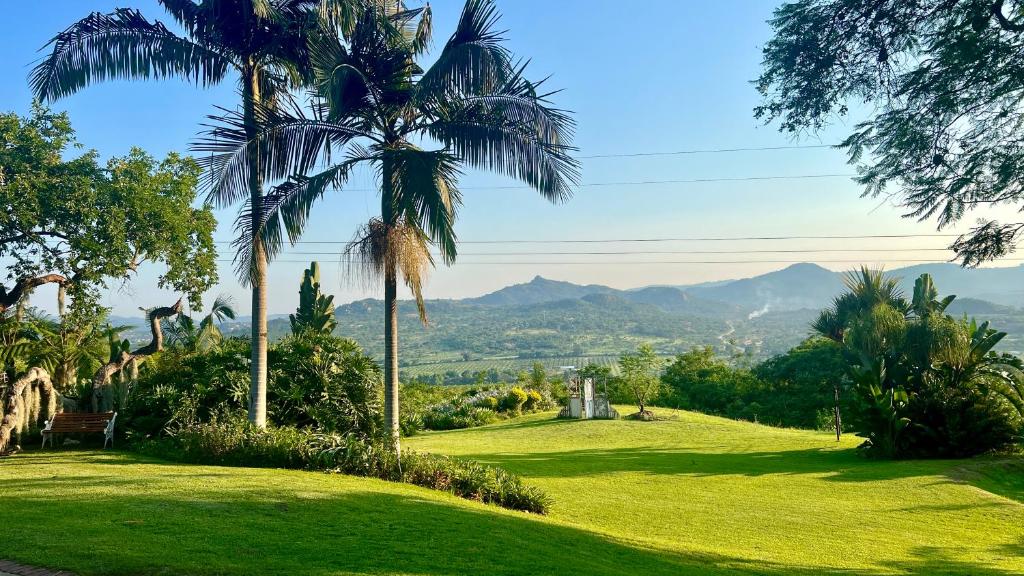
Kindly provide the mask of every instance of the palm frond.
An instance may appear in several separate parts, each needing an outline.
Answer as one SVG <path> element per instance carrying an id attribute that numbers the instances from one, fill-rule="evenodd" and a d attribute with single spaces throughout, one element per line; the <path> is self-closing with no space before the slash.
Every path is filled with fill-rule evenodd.
<path id="1" fill-rule="evenodd" d="M 266 20 L 276 20 L 280 19 L 282 14 L 277 5 L 271 0 L 248 0 L 251 7 L 251 12 L 257 17 Z"/>
<path id="2" fill-rule="evenodd" d="M 233 298 L 229 295 L 221 294 L 216 297 L 208 317 L 222 323 L 226 319 L 232 320 L 236 318 L 235 304 Z"/>
<path id="3" fill-rule="evenodd" d="M 201 13 L 201 7 L 192 0 L 160 0 L 158 1 L 177 23 L 191 35 L 195 32 L 195 25 Z"/>
<path id="4" fill-rule="evenodd" d="M 348 49 L 337 36 L 324 34 L 310 39 L 310 58 L 313 82 L 317 94 L 322 100 L 325 107 L 323 115 L 317 115 L 332 120 L 345 119 L 372 115 L 374 106 L 380 99 L 379 92 L 366 75 L 358 66 L 359 62 L 351 56 Z"/>
<path id="5" fill-rule="evenodd" d="M 552 201 L 561 201 L 570 197 L 579 177 L 579 163 L 570 155 L 576 149 L 571 146 L 574 124 L 567 112 L 549 106 L 547 95 L 538 92 L 539 85 L 524 79 L 525 64 L 518 67 L 504 83 L 489 93 L 472 96 L 429 98 L 421 101 L 424 114 L 430 119 L 425 127 L 426 131 L 472 165 L 504 174 L 522 180 Z"/>
<path id="6" fill-rule="evenodd" d="M 454 224 L 461 201 L 461 195 L 456 187 L 459 175 L 458 158 L 445 151 L 426 151 L 411 147 L 384 151 L 381 167 L 386 166 L 392 174 L 382 174 L 382 178 L 391 178 L 391 189 L 400 218 L 404 218 L 422 228 L 431 241 L 437 245 L 446 264 L 453 263 L 457 252 Z"/>
<path id="7" fill-rule="evenodd" d="M 413 54 L 422 54 L 428 46 L 432 33 L 432 13 L 429 4 L 421 8 L 406 9 L 399 4 L 388 15 L 388 19 L 408 44 Z"/>
<path id="8" fill-rule="evenodd" d="M 254 270 L 254 241 L 258 235 L 268 260 L 273 260 L 283 248 L 285 235 L 293 243 L 299 239 L 314 205 L 329 187 L 340 187 L 346 182 L 352 167 L 364 159 L 360 157 L 348 160 L 312 176 L 294 176 L 263 196 L 259 211 L 253 210 L 251 199 L 247 200 L 237 216 L 235 226 L 237 236 L 232 245 L 236 251 L 234 265 L 239 278 L 245 283 L 252 282 Z"/>
<path id="9" fill-rule="evenodd" d="M 137 10 L 120 9 L 110 14 L 93 13 L 54 37 L 44 48 L 52 47 L 52 52 L 32 70 L 30 84 L 34 95 L 41 100 L 54 100 L 68 95 L 93 82 L 121 78 L 154 79 L 178 77 L 206 86 L 219 83 L 236 63 L 226 54 L 209 45 L 200 44 L 175 35 L 159 22 L 149 22 Z"/>
<path id="10" fill-rule="evenodd" d="M 552 144 L 539 140 L 535 134 L 524 131 L 515 126 L 511 127 L 481 119 L 465 117 L 434 122 L 427 126 L 426 131 L 432 137 L 446 145 L 453 153 L 474 167 L 492 171 L 518 179 L 540 192 L 547 199 L 558 202 L 566 200 L 572 196 L 574 186 L 578 185 L 579 165 L 570 153 L 576 149 L 567 146 Z"/>
<path id="11" fill-rule="evenodd" d="M 219 207 L 227 206 L 249 197 L 249 146 L 258 147 L 261 166 L 258 167 L 266 180 L 273 181 L 285 180 L 294 174 L 306 174 L 321 164 L 329 162 L 331 149 L 343 145 L 356 138 L 373 136 L 353 127 L 316 118 L 307 118 L 301 110 L 272 109 L 257 105 L 255 130 L 247 130 L 245 118 L 240 112 L 222 109 L 222 115 L 208 117 L 215 123 L 208 125 L 208 131 L 191 147 L 194 151 L 204 154 L 198 161 L 204 169 L 204 183 L 209 191 L 209 200 Z"/>
<path id="12" fill-rule="evenodd" d="M 500 18 L 493 0 L 467 0 L 456 29 L 445 45 L 437 59 L 423 75 L 420 80 L 421 89 L 435 96 L 455 92 L 467 96 L 489 93 L 505 83 L 514 73 L 510 52 L 502 44 L 504 32 L 493 30 Z"/>
<path id="13" fill-rule="evenodd" d="M 350 35 L 355 24 L 364 8 L 364 3 L 360 0 L 315 0 L 318 4 L 316 11 L 326 30 L 339 30 L 345 38 Z"/>

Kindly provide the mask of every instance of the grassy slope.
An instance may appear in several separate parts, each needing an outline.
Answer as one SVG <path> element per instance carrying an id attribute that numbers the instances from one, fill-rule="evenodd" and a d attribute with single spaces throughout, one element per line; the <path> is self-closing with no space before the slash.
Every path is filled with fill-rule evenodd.
<path id="1" fill-rule="evenodd" d="M 408 442 L 413 448 L 475 458 L 516 470 L 547 491 L 557 500 L 550 517 L 635 545 L 692 557 L 702 556 L 719 567 L 785 573 L 841 568 L 858 573 L 898 572 L 996 574 L 1024 573 L 1024 459 L 977 459 L 972 461 L 874 462 L 859 458 L 852 449 L 860 440 L 849 436 L 839 446 L 829 434 L 777 429 L 694 414 L 661 410 L 679 419 L 652 423 L 587 421 L 559 422 L 539 416 L 487 428 L 426 435 Z"/>
<path id="2" fill-rule="evenodd" d="M 0 557 L 94 574 L 623 574 L 713 574 L 718 573 L 819 574 L 825 567 L 844 574 L 931 573 L 1013 574 L 1024 570 L 1024 464 L 1020 459 L 961 462 L 870 463 L 852 455 L 853 438 L 837 449 L 828 435 L 775 429 L 679 412 L 679 420 L 653 423 L 552 421 L 547 413 L 481 429 L 424 435 L 407 441 L 413 448 L 466 455 L 501 464 L 524 474 L 556 497 L 554 513 L 543 518 L 476 504 L 425 489 L 371 480 L 302 472 L 170 465 L 123 454 L 73 451 L 22 454 L 0 462 Z"/>

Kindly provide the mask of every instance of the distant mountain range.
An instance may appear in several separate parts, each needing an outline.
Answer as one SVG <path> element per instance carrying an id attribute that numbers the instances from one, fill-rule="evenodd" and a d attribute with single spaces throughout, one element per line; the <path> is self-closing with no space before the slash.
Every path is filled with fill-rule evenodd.
<path id="1" fill-rule="evenodd" d="M 480 297 L 461 300 L 465 304 L 489 306 L 523 306 L 568 300 L 589 299 L 593 303 L 614 304 L 621 301 L 642 304 L 649 304 L 673 313 L 705 315 L 719 315 L 740 313 L 740 307 L 725 301 L 702 297 L 683 288 L 667 286 L 654 286 L 628 290 L 619 290 L 601 285 L 579 285 L 568 282 L 551 280 L 538 276 L 528 283 L 512 285 Z"/>
<path id="2" fill-rule="evenodd" d="M 742 354 L 755 360 L 783 352 L 807 337 L 811 320 L 844 289 L 843 275 L 806 262 L 750 278 L 681 286 L 652 286 L 623 290 L 601 285 L 581 285 L 539 277 L 470 299 L 427 301 L 429 328 L 420 324 L 413 302 L 400 302 L 401 365 L 407 373 L 462 372 L 491 368 L 520 369 L 538 360 L 552 366 L 610 359 L 642 342 L 650 342 L 661 354 L 673 354 L 698 346 L 712 346 L 725 355 Z M 1024 267 L 970 270 L 951 264 L 929 264 L 892 270 L 909 296 L 915 279 L 922 273 L 931 273 L 941 294 L 959 295 L 948 312 L 993 320 L 996 327 L 1011 334 L 1000 346 L 1005 350 L 1024 350 Z M 338 334 L 354 339 L 378 359 L 383 354 L 382 301 L 369 298 L 337 307 Z M 269 321 L 270 338 L 281 338 L 290 331 L 287 315 L 278 315 Z M 136 325 L 132 339 L 146 340 L 149 330 L 139 319 L 117 318 L 112 322 Z M 248 318 L 241 318 L 223 327 L 229 335 L 248 335 Z"/>
<path id="3" fill-rule="evenodd" d="M 480 297 L 465 299 L 460 302 L 493 306 L 525 305 L 569 299 L 577 299 L 594 294 L 615 295 L 632 302 L 648 303 L 673 312 L 712 314 L 748 313 L 773 310 L 822 309 L 844 290 L 844 273 L 837 273 L 812 263 L 799 263 L 780 270 L 749 278 L 692 285 L 642 287 L 628 290 L 618 290 L 602 285 L 582 285 L 536 277 L 528 283 L 512 285 Z M 954 263 L 918 265 L 889 271 L 890 275 L 899 277 L 904 291 L 911 294 L 915 279 L 924 273 L 931 274 L 940 292 L 1013 307 L 1024 307 L 1024 266 L 1002 268 L 964 269 Z"/>

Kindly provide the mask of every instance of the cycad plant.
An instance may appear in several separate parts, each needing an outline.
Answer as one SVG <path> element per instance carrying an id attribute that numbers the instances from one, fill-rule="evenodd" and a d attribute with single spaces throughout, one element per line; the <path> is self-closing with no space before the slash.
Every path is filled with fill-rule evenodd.
<path id="1" fill-rule="evenodd" d="M 431 246 L 446 265 L 455 261 L 457 249 L 454 224 L 461 197 L 457 185 L 463 167 L 484 169 L 519 179 L 554 202 L 568 198 L 578 176 L 578 165 L 571 155 L 572 121 L 568 114 L 553 107 L 539 85 L 524 78 L 524 66 L 515 62 L 495 27 L 499 16 L 492 0 L 468 0 L 454 32 L 428 68 L 420 67 L 431 37 L 431 9 L 404 10 L 400 2 L 379 2 L 359 15 L 346 42 L 331 34 L 311 40 L 310 55 L 314 83 L 312 112 L 258 109 L 262 130 L 257 141 L 246 137 L 243 117 L 229 113 L 203 143 L 227 195 L 246 186 L 239 175 L 259 171 L 273 178 L 290 179 L 252 208 L 260 217 L 242 218 L 243 238 L 259 239 L 272 256 L 281 247 L 285 233 L 293 241 L 299 236 L 314 204 L 328 188 L 343 188 L 353 169 L 370 166 L 380 181 L 381 212 L 359 231 L 347 250 L 354 271 L 365 277 L 383 280 L 385 311 L 385 421 L 397 444 L 399 419 L 398 388 L 398 280 L 410 287 L 425 322 L 422 283 L 434 261 Z M 254 156 L 247 152 L 255 145 L 266 151 L 262 165 L 253 166 Z M 260 231 L 247 228 L 254 222 L 262 223 Z"/>
<path id="2" fill-rule="evenodd" d="M 93 13 L 58 34 L 46 46 L 52 50 L 32 71 L 30 82 L 35 96 L 45 102 L 65 97 L 93 83 L 112 79 L 153 79 L 180 78 L 204 87 L 220 83 L 236 72 L 242 100 L 242 128 L 249 137 L 255 137 L 257 109 L 273 109 L 291 87 L 302 85 L 308 77 L 307 37 L 344 27 L 362 3 L 358 0 L 158 0 L 184 34 L 179 36 L 162 23 L 148 21 L 138 10 L 123 8 L 109 14 Z M 232 189 L 214 185 L 213 198 L 223 206 L 249 199 L 252 236 L 244 240 L 250 256 L 239 270 L 241 278 L 252 286 L 252 346 L 250 420 L 262 427 L 266 421 L 266 280 L 267 256 L 259 235 L 264 179 L 259 169 L 244 174 L 244 186 Z M 257 145 L 247 149 L 252 166 L 258 166 L 262 151 Z"/>

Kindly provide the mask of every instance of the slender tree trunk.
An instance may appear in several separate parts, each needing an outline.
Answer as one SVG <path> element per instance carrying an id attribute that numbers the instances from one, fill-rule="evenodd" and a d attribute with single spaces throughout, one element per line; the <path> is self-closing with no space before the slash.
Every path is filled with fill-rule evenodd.
<path id="1" fill-rule="evenodd" d="M 399 256 L 391 245 L 393 231 L 396 225 L 396 217 L 393 164 L 386 156 L 382 162 L 381 170 L 382 176 L 381 213 L 382 219 L 387 227 L 387 246 L 385 250 L 384 279 L 385 336 L 384 367 L 384 397 L 385 427 L 392 439 L 396 453 L 400 453 L 400 411 L 398 365 L 398 309 L 397 288 Z"/>
<path id="2" fill-rule="evenodd" d="M 834 423 L 837 441 L 838 443 L 841 439 L 841 429 L 840 398 L 839 388 L 836 384 L 834 387 L 834 398 L 835 402 L 834 413 Z"/>
<path id="3" fill-rule="evenodd" d="M 384 298 L 385 318 L 384 385 L 385 423 L 386 429 L 393 439 L 396 451 L 400 451 L 399 424 L 399 390 L 398 367 L 398 312 L 397 289 L 397 272 L 393 262 L 387 262 L 384 283 L 385 293 Z"/>
<path id="4" fill-rule="evenodd" d="M 249 420 L 258 427 L 265 428 L 267 419 L 267 354 L 268 350 L 267 327 L 267 288 L 266 284 L 267 262 L 265 247 L 261 239 L 263 184 L 260 162 L 260 151 L 254 144 L 247 151 L 250 170 L 248 178 L 251 205 L 253 265 L 249 278 L 252 290 L 251 357 L 251 372 Z M 250 62 L 245 68 L 243 98 L 245 129 L 251 143 L 255 138 L 257 128 L 255 113 L 256 106 L 261 100 L 257 66 Z"/>

